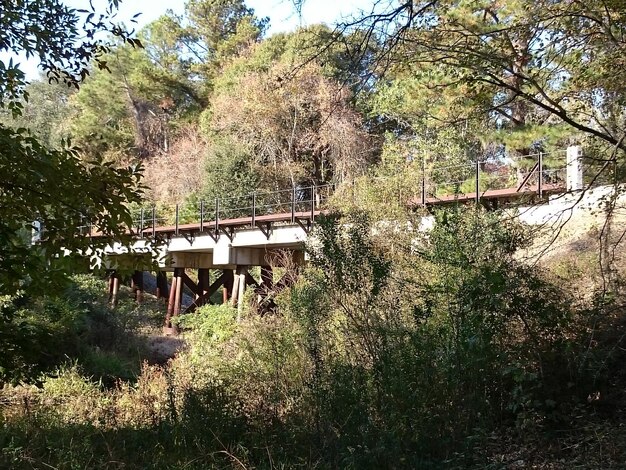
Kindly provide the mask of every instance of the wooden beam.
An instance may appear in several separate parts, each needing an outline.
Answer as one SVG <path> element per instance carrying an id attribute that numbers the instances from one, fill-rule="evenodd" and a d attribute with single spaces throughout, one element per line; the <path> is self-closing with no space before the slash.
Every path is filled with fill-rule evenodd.
<path id="1" fill-rule="evenodd" d="M 201 296 L 196 299 L 193 303 L 186 308 L 185 313 L 192 313 L 199 307 L 209 302 L 210 298 L 224 283 L 227 278 L 226 274 L 224 273 L 216 279 Z"/>
<path id="2" fill-rule="evenodd" d="M 181 277 L 184 285 L 188 287 L 193 293 L 195 296 L 199 296 L 199 292 L 198 285 L 192 281 L 182 268 L 180 268 L 182 272 L 181 273 Z"/>

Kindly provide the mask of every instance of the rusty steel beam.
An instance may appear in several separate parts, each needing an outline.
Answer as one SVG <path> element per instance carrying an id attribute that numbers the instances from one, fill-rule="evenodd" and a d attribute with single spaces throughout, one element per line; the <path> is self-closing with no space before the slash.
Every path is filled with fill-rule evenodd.
<path id="1" fill-rule="evenodd" d="M 172 328 L 171 319 L 174 314 L 174 307 L 176 299 L 175 300 L 176 292 L 176 287 L 178 283 L 178 280 L 175 274 L 172 279 L 171 285 L 170 287 L 168 303 L 167 312 L 165 319 L 165 328 Z"/>
<path id="2" fill-rule="evenodd" d="M 108 302 L 111 302 L 113 293 L 114 281 L 114 275 L 115 271 L 109 271 L 108 274 Z"/>
<path id="3" fill-rule="evenodd" d="M 175 317 L 180 314 L 181 304 L 182 299 L 183 287 L 185 273 L 184 272 L 184 268 L 175 268 L 174 274 L 177 280 L 176 283 L 176 287 L 175 291 L 173 311 L 172 316 Z"/>

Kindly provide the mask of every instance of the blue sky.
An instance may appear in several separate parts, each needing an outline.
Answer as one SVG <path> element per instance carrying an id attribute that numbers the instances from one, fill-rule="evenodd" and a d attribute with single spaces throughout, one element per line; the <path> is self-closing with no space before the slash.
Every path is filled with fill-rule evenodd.
<path id="1" fill-rule="evenodd" d="M 291 0 L 247 0 L 246 4 L 254 9 L 258 17 L 270 17 L 270 27 L 268 34 L 292 30 L 300 26 L 318 23 L 332 24 L 344 18 L 359 14 L 361 10 L 370 11 L 376 0 L 306 0 L 300 18 L 294 10 Z M 180 14 L 184 9 L 185 0 L 126 0 L 121 3 L 117 18 L 126 22 L 136 13 L 142 13 L 138 18 L 138 28 L 156 19 L 170 9 Z M 28 60 L 18 56 L 17 60 L 19 61 L 29 80 L 38 77 L 37 63 L 34 59 Z M 67 0 L 68 4 L 76 8 L 82 8 L 87 0 Z M 94 0 L 94 6 L 103 11 L 107 0 Z M 9 55 L 1 52 L 0 60 L 8 60 Z"/>
<path id="2" fill-rule="evenodd" d="M 323 22 L 331 24 L 345 16 L 357 13 L 361 10 L 370 10 L 374 0 L 307 0 L 304 5 L 301 20 L 295 13 L 291 0 L 247 0 L 245 4 L 254 9 L 259 17 L 270 17 L 271 25 L 270 34 L 278 32 L 292 30 L 299 25 L 302 20 L 303 25 Z M 124 0 L 120 9 L 120 16 L 127 18 L 138 12 L 142 12 L 141 20 L 143 25 L 157 18 L 167 10 L 171 9 L 179 13 L 183 11 L 186 2 L 182 0 Z M 73 0 L 69 3 L 80 6 L 81 0 Z"/>

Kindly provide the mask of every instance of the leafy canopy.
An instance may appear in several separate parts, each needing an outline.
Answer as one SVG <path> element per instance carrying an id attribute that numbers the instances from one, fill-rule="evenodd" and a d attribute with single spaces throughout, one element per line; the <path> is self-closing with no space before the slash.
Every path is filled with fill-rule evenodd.
<path id="1" fill-rule="evenodd" d="M 131 223 L 127 203 L 140 200 L 140 168 L 118 168 L 101 162 L 98 155 L 92 155 L 89 162 L 83 160 L 78 149 L 72 147 L 69 141 L 62 141 L 58 148 L 49 148 L 25 129 L 0 123 L 0 295 L 12 295 L 20 291 L 39 292 L 61 277 L 87 248 L 95 245 L 86 237 L 77 236 L 80 226 L 91 224 L 104 236 L 98 243 L 105 244 L 113 238 L 122 238 L 124 226 Z M 0 51 L 37 57 L 49 80 L 77 87 L 88 74 L 88 66 L 93 59 L 101 69 L 107 66 L 101 59 L 108 46 L 99 39 L 99 33 L 110 32 L 136 47 L 141 44 L 113 22 L 118 0 L 110 0 L 106 12 L 100 15 L 93 11 L 79 11 L 68 7 L 58 0 L 26 0 L 3 3 L 0 19 Z M 27 98 L 25 75 L 18 65 L 11 61 L 7 65 L 0 61 L 0 106 L 19 118 Z M 29 246 L 33 221 L 40 221 L 46 229 L 41 244 Z"/>

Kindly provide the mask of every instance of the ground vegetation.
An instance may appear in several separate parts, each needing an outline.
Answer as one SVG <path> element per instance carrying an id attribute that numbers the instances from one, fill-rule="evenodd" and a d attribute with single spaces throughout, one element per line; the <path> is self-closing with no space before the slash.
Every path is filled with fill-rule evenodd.
<path id="1" fill-rule="evenodd" d="M 190 0 L 180 16 L 169 12 L 132 36 L 112 20 L 117 1 L 102 16 L 65 7 L 56 0 L 12 2 L 0 18 L 0 50 L 39 55 L 43 64 L 43 79 L 29 83 L 14 62 L 0 62 L 0 461 L 6 468 L 550 468 L 621 468 L 626 460 L 624 346 L 624 150 L 624 89 L 619 74 L 624 55 L 624 10 L 619 1 L 492 1 L 374 2 L 373 12 L 335 27 L 317 25 L 267 37 L 267 23 L 241 0 Z M 200 201 L 223 203 L 223 216 L 238 216 L 250 204 L 252 192 L 258 205 L 277 212 L 296 197 L 324 204 L 327 214 L 318 218 L 307 250 L 309 261 L 292 286 L 276 297 L 273 314 L 259 315 L 250 299 L 241 313 L 227 305 L 208 305 L 178 319 L 179 338 L 162 338 L 163 305 L 150 296 L 139 306 L 125 287 L 115 308 L 105 296 L 104 273 L 67 276 L 88 269 L 81 253 L 92 241 L 81 232 L 91 227 L 122 241 L 140 207 L 156 207 L 160 223 L 196 221 Z M 518 222 L 516 209 L 456 205 L 427 212 L 420 197 L 473 192 L 477 173 L 481 192 L 498 184 L 515 187 L 535 163 L 529 155 L 541 151 L 548 172 L 564 159 L 563 147 L 575 143 L 584 146 L 586 187 L 612 183 L 614 190 L 592 211 L 565 213 L 556 225 L 530 228 Z M 31 247 L 32 221 L 43 222 L 43 240 Z M 556 169 L 545 182 L 564 182 Z M 432 216 L 433 228 L 426 231 L 423 216 Z M 331 188 L 335 195 L 322 198 L 321 187 Z"/>

